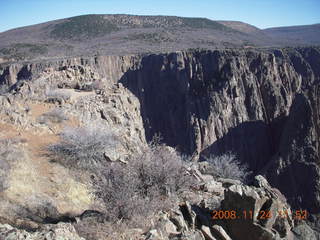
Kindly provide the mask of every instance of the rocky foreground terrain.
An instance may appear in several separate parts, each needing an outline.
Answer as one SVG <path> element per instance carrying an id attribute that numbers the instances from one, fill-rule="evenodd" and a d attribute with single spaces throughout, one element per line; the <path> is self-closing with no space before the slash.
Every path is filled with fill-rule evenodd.
<path id="1" fill-rule="evenodd" d="M 56 60 L 4 63 L 0 67 L 1 96 L 0 121 L 0 239 L 201 239 L 236 240 L 293 239 L 319 239 L 320 226 L 319 111 L 320 49 L 315 47 L 259 50 L 247 49 L 221 50 L 192 50 L 158 54 L 140 54 L 117 56 L 72 57 Z M 248 178 L 231 179 L 216 175 L 207 159 L 229 153 L 234 155 L 242 165 L 247 165 Z M 147 146 L 158 137 L 159 147 Z M 93 147 L 87 139 L 98 139 Z M 142 180 L 144 187 L 135 183 L 136 179 Z M 154 176 L 157 182 L 149 183 Z M 69 150 L 74 142 L 75 150 Z"/>

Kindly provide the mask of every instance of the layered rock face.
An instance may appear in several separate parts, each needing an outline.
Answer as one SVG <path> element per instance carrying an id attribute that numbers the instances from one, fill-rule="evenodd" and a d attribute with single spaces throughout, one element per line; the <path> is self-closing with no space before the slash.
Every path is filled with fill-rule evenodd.
<path id="1" fill-rule="evenodd" d="M 22 79 L 33 79 L 42 75 L 44 81 L 55 81 L 70 82 L 71 88 L 74 82 L 87 82 L 102 79 L 108 84 L 119 82 L 134 94 L 140 102 L 140 109 L 147 141 L 156 134 L 160 133 L 165 143 L 197 158 L 202 158 L 211 154 L 220 154 L 230 151 L 234 152 L 242 162 L 246 162 L 255 173 L 265 174 L 273 186 L 278 187 L 286 196 L 294 209 L 300 207 L 307 208 L 310 213 L 318 213 L 320 209 L 319 162 L 319 106 L 320 52 L 319 48 L 302 48 L 261 51 L 248 50 L 226 51 L 194 51 L 155 55 L 118 57 L 112 56 L 89 58 L 79 58 L 41 63 L 17 64 L 2 67 L 0 75 L 0 83 L 11 85 Z"/>
<path id="2" fill-rule="evenodd" d="M 251 169 L 256 173 L 260 172 L 266 174 L 273 185 L 279 188 L 287 197 L 294 208 L 301 207 L 307 208 L 311 213 L 318 213 L 320 209 L 319 192 L 319 130 L 319 82 L 320 56 L 319 49 L 309 48 L 310 49 L 278 50 L 267 52 L 240 51 L 234 52 L 213 52 L 179 53 L 157 56 L 149 56 L 142 59 L 142 65 L 140 69 L 127 72 L 120 81 L 134 93 L 140 100 L 145 124 L 146 135 L 149 140 L 156 133 L 161 133 L 166 143 L 190 154 L 205 156 L 233 151 L 244 162 L 249 163 Z"/>

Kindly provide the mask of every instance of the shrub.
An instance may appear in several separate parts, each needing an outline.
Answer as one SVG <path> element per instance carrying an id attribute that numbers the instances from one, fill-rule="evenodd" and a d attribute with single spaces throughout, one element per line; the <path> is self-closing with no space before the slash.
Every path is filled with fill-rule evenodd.
<path id="1" fill-rule="evenodd" d="M 74 226 L 78 234 L 85 239 L 95 240 L 99 240 L 106 239 L 104 240 L 115 239 L 125 239 L 136 240 L 141 239 L 141 234 L 140 229 L 132 229 L 125 223 L 119 222 L 121 223 L 116 224 L 109 222 L 100 222 L 95 219 L 89 219 L 84 219 L 74 224 Z M 149 229 L 151 223 L 144 225 L 145 230 Z"/>
<path id="2" fill-rule="evenodd" d="M 172 149 L 162 145 L 151 146 L 142 153 L 136 155 L 131 158 L 127 165 L 122 165 L 119 163 L 115 163 L 105 169 L 100 183 L 95 186 L 98 186 L 97 191 L 106 204 L 109 218 L 113 220 L 124 219 L 132 221 L 140 216 L 147 216 L 153 212 L 171 207 L 171 203 L 179 192 L 189 187 L 192 183 L 191 178 L 187 176 L 181 156 Z"/>
<path id="3" fill-rule="evenodd" d="M 43 114 L 39 117 L 38 121 L 42 124 L 49 123 L 47 122 L 58 123 L 62 123 L 64 121 L 68 120 L 68 118 L 65 113 L 61 108 L 56 108 L 51 111 Z"/>
<path id="4" fill-rule="evenodd" d="M 105 85 L 103 81 L 101 80 L 97 80 L 92 83 L 92 88 L 95 90 L 100 90 L 105 88 Z"/>
<path id="5" fill-rule="evenodd" d="M 121 219 L 129 219 L 134 216 L 137 212 L 141 213 L 145 208 L 148 212 L 148 207 L 143 204 L 137 190 L 138 183 L 137 181 L 138 179 L 134 172 L 131 172 L 130 170 L 119 164 L 112 164 L 112 166 L 105 168 L 103 172 L 102 177 L 95 186 L 97 191 L 98 196 L 102 198 L 105 203 L 107 210 L 107 215 L 110 220 L 115 221 Z"/>
<path id="6" fill-rule="evenodd" d="M 7 87 L 9 86 L 4 85 L 0 85 L 0 95 L 3 95 L 7 93 L 9 88 Z"/>
<path id="7" fill-rule="evenodd" d="M 61 142 L 54 144 L 49 146 L 48 150 L 50 155 L 54 160 L 59 162 L 66 166 L 71 167 L 76 167 L 84 169 L 91 169 L 99 167 L 101 163 L 105 161 L 104 152 L 111 148 L 115 148 L 119 141 L 115 135 L 111 131 L 106 129 L 101 126 L 85 126 L 76 128 L 70 127 L 65 128 L 60 135 Z"/>
<path id="8" fill-rule="evenodd" d="M 220 156 L 210 156 L 207 160 L 209 164 L 209 166 L 208 173 L 214 176 L 215 177 L 227 178 L 234 179 L 242 181 L 246 181 L 246 180 L 251 173 L 249 170 L 248 166 L 244 164 L 242 164 L 237 160 L 235 155 L 231 153 L 227 153 Z"/>
<path id="9" fill-rule="evenodd" d="M 139 185 L 144 194 L 148 195 L 149 189 L 156 188 L 161 195 L 169 194 L 174 193 L 184 188 L 189 179 L 184 176 L 185 171 L 184 162 L 182 161 L 183 157 L 177 153 L 174 149 L 167 147 L 164 145 L 152 145 L 149 149 L 142 154 L 134 157 L 131 161 L 131 164 L 134 170 L 137 171 L 140 181 Z"/>
<path id="10" fill-rule="evenodd" d="M 48 89 L 50 90 L 46 90 L 46 93 L 47 101 L 52 102 L 56 102 L 60 103 L 68 101 L 71 97 L 71 95 L 70 93 L 65 91 L 61 89 Z"/>
<path id="11" fill-rule="evenodd" d="M 182 156 L 173 149 L 160 144 L 155 141 L 141 153 L 137 153 L 130 157 L 126 163 L 118 161 L 106 161 L 104 153 L 114 151 L 118 149 L 119 139 L 109 130 L 105 130 L 101 127 L 88 126 L 79 128 L 68 128 L 63 131 L 61 135 L 61 142 L 50 146 L 49 149 L 53 157 L 61 163 L 70 167 L 77 167 L 86 170 L 92 175 L 94 191 L 99 198 L 102 199 L 106 207 L 106 217 L 111 221 L 124 220 L 131 224 L 142 217 L 146 217 L 155 212 L 161 209 L 169 209 L 178 194 L 192 184 L 191 178 L 187 173 Z"/>

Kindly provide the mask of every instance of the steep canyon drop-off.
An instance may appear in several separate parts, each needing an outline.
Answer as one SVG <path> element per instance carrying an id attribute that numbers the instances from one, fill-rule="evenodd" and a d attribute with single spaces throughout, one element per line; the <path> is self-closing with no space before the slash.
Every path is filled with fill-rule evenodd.
<path id="1" fill-rule="evenodd" d="M 242 50 L 186 51 L 163 54 L 116 56 L 103 56 L 80 58 L 71 58 L 63 60 L 49 60 L 45 62 L 21 63 L 7 64 L 0 67 L 0 84 L 16 89 L 23 81 L 30 84 L 48 69 L 57 73 L 70 69 L 81 69 L 79 73 L 87 81 L 101 78 L 109 84 L 120 83 L 134 94 L 140 102 L 140 109 L 147 141 L 151 140 L 154 134 L 161 134 L 165 143 L 197 158 L 201 159 L 211 154 L 220 154 L 230 151 L 234 152 L 242 162 L 248 163 L 252 172 L 266 175 L 271 184 L 283 192 L 294 209 L 305 208 L 311 213 L 319 213 L 320 207 L 319 131 L 320 91 L 320 48 L 307 48 L 264 50 Z M 61 80 L 72 81 L 72 77 Z M 90 74 L 82 69 L 90 69 Z"/>

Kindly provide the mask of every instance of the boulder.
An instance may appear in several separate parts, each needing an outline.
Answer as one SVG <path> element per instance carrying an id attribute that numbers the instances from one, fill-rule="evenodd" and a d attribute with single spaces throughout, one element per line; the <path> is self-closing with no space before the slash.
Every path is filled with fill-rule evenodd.
<path id="1" fill-rule="evenodd" d="M 214 193 L 212 194 L 219 195 L 223 195 L 224 191 L 224 188 L 222 183 L 215 180 L 209 180 L 204 183 L 202 187 L 205 192 Z"/>
<path id="2" fill-rule="evenodd" d="M 230 187 L 228 186 L 236 185 L 240 185 L 241 183 L 241 181 L 233 179 L 223 178 L 219 178 L 217 181 L 221 182 L 223 187 L 226 188 Z"/>
<path id="3" fill-rule="evenodd" d="M 201 228 L 201 230 L 206 240 L 217 240 L 214 236 L 213 237 L 211 231 L 209 227 L 203 225 Z"/>
<path id="4" fill-rule="evenodd" d="M 293 239 L 294 240 L 306 240 L 304 239 L 313 240 L 318 240 L 319 238 L 310 226 L 308 226 L 305 222 L 301 222 L 300 224 L 294 227 L 292 231 L 294 236 Z"/>
<path id="5" fill-rule="evenodd" d="M 290 208 L 288 204 L 284 201 L 283 196 L 278 195 L 277 191 L 273 190 L 268 183 L 262 176 L 257 176 L 256 180 L 258 187 L 242 185 L 233 185 L 225 190 L 225 197 L 222 203 L 222 207 L 223 211 L 234 211 L 236 215 L 235 219 L 225 220 L 229 233 L 232 238 L 250 240 L 263 240 L 267 239 L 274 240 L 280 237 L 284 238 L 290 235 L 293 222 Z"/>
<path id="6" fill-rule="evenodd" d="M 200 230 L 194 230 L 196 231 L 191 231 L 182 233 L 180 237 L 178 238 L 174 238 L 171 240 L 206 240 L 203 234 Z"/>
<path id="7" fill-rule="evenodd" d="M 146 236 L 145 240 L 162 240 L 162 239 L 157 230 L 155 229 L 153 229 L 149 231 L 146 235 Z"/>
<path id="8" fill-rule="evenodd" d="M 188 231 L 189 228 L 188 225 L 185 220 L 183 215 L 181 211 L 177 209 L 173 209 L 175 210 L 171 210 L 170 213 L 169 217 L 172 223 L 174 223 L 177 228 L 177 231 Z"/>
<path id="9" fill-rule="evenodd" d="M 217 235 L 218 235 L 220 240 L 232 240 L 226 232 L 223 227 L 218 225 L 213 225 L 215 226 L 212 226 L 211 230 Z"/>
<path id="10" fill-rule="evenodd" d="M 192 207 L 189 202 L 186 201 L 185 203 L 180 206 L 180 209 L 189 228 L 191 229 L 195 229 L 196 219 L 197 215 L 192 209 Z"/>

